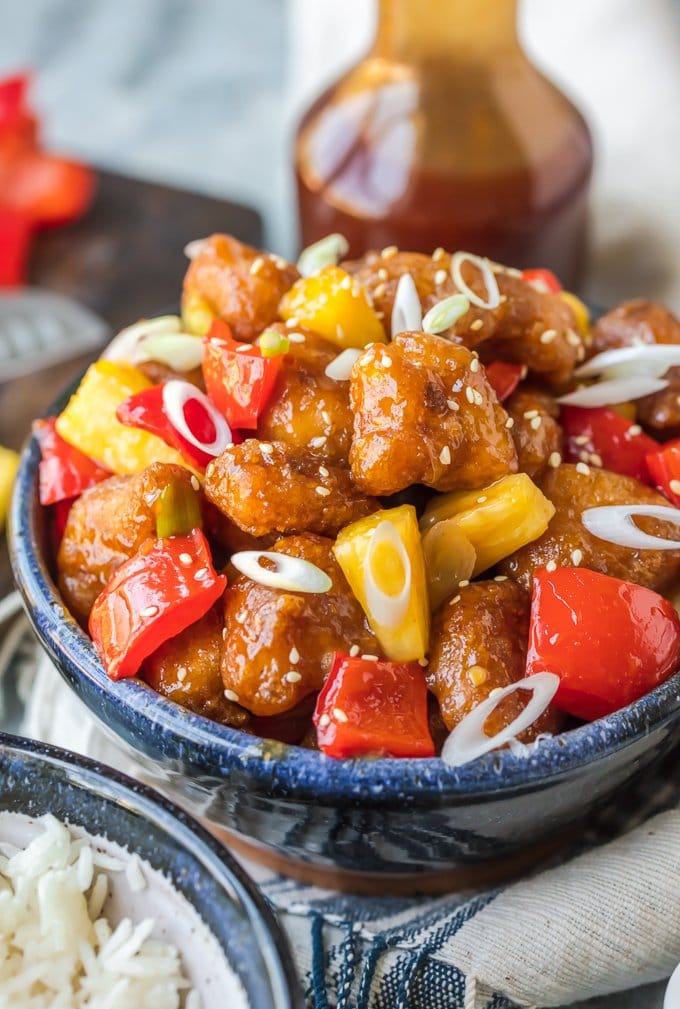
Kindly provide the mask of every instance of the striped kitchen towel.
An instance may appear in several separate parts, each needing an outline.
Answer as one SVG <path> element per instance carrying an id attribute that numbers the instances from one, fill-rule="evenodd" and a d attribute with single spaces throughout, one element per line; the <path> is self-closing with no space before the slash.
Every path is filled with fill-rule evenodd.
<path id="1" fill-rule="evenodd" d="M 565 861 L 509 885 L 479 893 L 431 898 L 355 897 L 309 887 L 246 865 L 277 911 L 289 937 L 310 1009 L 543 1009 L 623 990 L 668 977 L 680 958 L 680 756 L 674 754 L 625 793 L 618 806 L 602 810 Z M 0 696 L 14 712 L 21 697 L 27 700 L 21 728 L 24 733 L 81 752 L 133 774 L 144 773 L 103 734 L 34 643 L 17 625 L 6 635 L 14 641 L 14 660 L 8 663 L 7 649 L 0 663 L 7 670 Z"/>

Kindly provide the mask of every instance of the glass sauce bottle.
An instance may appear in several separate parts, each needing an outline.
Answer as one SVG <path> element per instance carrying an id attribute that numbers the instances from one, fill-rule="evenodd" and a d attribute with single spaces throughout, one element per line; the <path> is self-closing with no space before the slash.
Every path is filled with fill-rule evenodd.
<path id="1" fill-rule="evenodd" d="M 378 0 L 378 30 L 370 53 L 314 102 L 301 122 L 296 139 L 295 158 L 302 240 L 304 246 L 335 230 L 347 236 L 351 255 L 388 245 L 430 253 L 438 246 L 475 252 L 517 267 L 551 267 L 568 287 L 576 285 L 585 249 L 588 189 L 592 165 L 591 137 L 586 123 L 570 101 L 529 62 L 516 37 L 517 0 Z"/>

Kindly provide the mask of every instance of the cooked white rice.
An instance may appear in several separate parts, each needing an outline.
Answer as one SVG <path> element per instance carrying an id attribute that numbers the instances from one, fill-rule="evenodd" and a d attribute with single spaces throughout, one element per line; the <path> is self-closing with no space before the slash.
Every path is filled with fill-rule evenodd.
<path id="1" fill-rule="evenodd" d="M 150 917 L 135 923 L 124 917 L 114 928 L 102 913 L 110 887 L 107 872 L 124 872 L 131 891 L 143 889 L 146 883 L 140 858 L 132 856 L 122 861 L 102 852 L 84 838 L 74 839 L 65 825 L 49 814 L 41 820 L 45 830 L 23 849 L 0 843 L 0 1006 L 15 1009 L 167 1009 L 201 1009 L 201 999 L 184 975 L 177 947 L 150 938 L 156 922 Z"/>

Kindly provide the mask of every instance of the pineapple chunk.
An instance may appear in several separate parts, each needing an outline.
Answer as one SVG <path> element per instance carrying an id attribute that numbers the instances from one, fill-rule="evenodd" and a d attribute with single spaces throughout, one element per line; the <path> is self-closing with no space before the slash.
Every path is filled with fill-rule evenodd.
<path id="1" fill-rule="evenodd" d="M 526 473 L 520 473 L 505 477 L 485 488 L 475 491 L 455 492 L 439 496 L 431 502 L 421 520 L 421 528 L 426 529 L 445 519 L 455 519 L 460 529 L 476 551 L 474 577 L 543 534 L 555 512 L 552 502 L 547 499 Z"/>
<path id="2" fill-rule="evenodd" d="M 14 480 L 19 462 L 19 456 L 15 452 L 0 446 L 0 531 L 4 527 L 9 507 Z"/>
<path id="3" fill-rule="evenodd" d="M 423 555 L 415 509 L 408 504 L 396 508 L 379 511 L 348 526 L 339 533 L 334 548 L 335 555 L 386 656 L 394 661 L 405 662 L 424 659 L 428 649 L 430 616 Z"/>
<path id="4" fill-rule="evenodd" d="M 283 297 L 279 306 L 280 315 L 284 320 L 295 319 L 297 323 L 313 330 L 341 348 L 362 348 L 370 342 L 385 342 L 386 338 L 382 324 L 370 304 L 364 288 L 344 270 L 335 266 L 328 266 L 312 276 L 299 279 Z"/>
<path id="5" fill-rule="evenodd" d="M 105 360 L 100 360 L 89 367 L 78 388 L 56 422 L 57 433 L 66 441 L 116 474 L 131 474 L 141 471 L 155 461 L 185 465 L 182 456 L 158 437 L 143 430 L 123 425 L 116 419 L 116 410 L 121 403 L 134 394 L 153 385 L 140 370 L 131 365 Z"/>
<path id="6" fill-rule="evenodd" d="M 432 526 L 423 533 L 422 544 L 431 610 L 436 610 L 446 598 L 454 594 L 460 582 L 472 577 L 476 561 L 476 551 L 463 532 L 455 519 L 445 519 Z"/>
<path id="7" fill-rule="evenodd" d="M 560 294 L 561 299 L 569 305 L 575 314 L 578 332 L 587 346 L 590 342 L 590 314 L 589 310 L 582 300 L 570 292 L 563 290 Z"/>
<path id="8" fill-rule="evenodd" d="M 183 327 L 188 333 L 200 336 L 207 334 L 211 327 L 212 323 L 217 317 L 216 313 L 212 311 L 207 301 L 198 293 L 185 291 L 182 296 L 181 305 L 181 315 Z"/>

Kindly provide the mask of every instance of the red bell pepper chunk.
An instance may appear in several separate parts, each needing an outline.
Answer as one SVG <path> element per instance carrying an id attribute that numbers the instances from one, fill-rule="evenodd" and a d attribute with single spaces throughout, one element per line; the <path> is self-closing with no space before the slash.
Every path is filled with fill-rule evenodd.
<path id="1" fill-rule="evenodd" d="M 27 281 L 28 259 L 32 235 L 32 228 L 30 222 L 20 213 L 0 206 L 0 288 L 20 286 Z"/>
<path id="2" fill-rule="evenodd" d="M 654 449 L 646 457 L 646 463 L 653 482 L 656 486 L 669 500 L 675 507 L 680 507 L 680 438 L 668 442 L 661 446 L 654 442 Z"/>
<path id="3" fill-rule="evenodd" d="M 39 466 L 39 499 L 43 506 L 52 505 L 64 501 L 71 502 L 89 488 L 111 476 L 111 473 L 60 437 L 55 428 L 55 417 L 34 422 L 33 429 L 41 450 L 41 460 Z"/>
<path id="4" fill-rule="evenodd" d="M 423 669 L 416 663 L 396 663 L 385 660 L 373 661 L 336 652 L 329 676 L 319 696 L 313 718 L 320 748 L 326 755 L 338 758 L 377 754 L 395 757 L 434 757 L 435 750 L 428 723 L 427 692 Z"/>
<path id="5" fill-rule="evenodd" d="M 228 326 L 216 319 L 204 341 L 202 369 L 208 395 L 232 427 L 247 430 L 257 429 L 258 420 L 272 394 L 279 373 L 282 355 L 264 357 L 258 346 L 235 341 Z"/>
<path id="6" fill-rule="evenodd" d="M 55 547 L 58 548 L 64 534 L 73 500 L 64 499 L 55 503 L 53 513 L 54 523 L 53 527 L 54 531 Z"/>
<path id="7" fill-rule="evenodd" d="M 589 408 L 566 406 L 561 411 L 560 419 L 564 433 L 564 459 L 569 462 L 592 461 L 610 471 L 635 478 L 648 485 L 652 485 L 647 459 L 649 453 L 657 450 L 659 446 L 656 441 L 642 432 L 639 426 L 607 407 Z M 593 455 L 599 457 L 599 461 L 589 459 Z"/>
<path id="8" fill-rule="evenodd" d="M 226 577 L 215 572 L 208 544 L 200 530 L 194 530 L 191 535 L 146 541 L 137 553 L 119 568 L 94 603 L 89 620 L 89 631 L 110 678 L 116 680 L 137 675 L 145 659 L 167 640 L 199 620 L 221 596 L 226 586 Z"/>
<path id="9" fill-rule="evenodd" d="M 496 395 L 499 402 L 505 401 L 515 390 L 519 384 L 526 376 L 528 370 L 526 365 L 509 363 L 502 361 L 495 361 L 485 366 L 486 376 Z"/>
<path id="10" fill-rule="evenodd" d="M 593 720 L 617 710 L 646 694 L 677 670 L 680 662 L 680 619 L 671 603 L 649 589 L 587 569 L 558 567 L 553 573 L 543 568 L 534 573 L 527 669 L 528 675 L 546 671 L 558 675 L 561 682 L 553 701 L 557 707 L 579 718 Z"/>
<path id="11" fill-rule="evenodd" d="M 547 269 L 527 269 L 522 272 L 522 278 L 537 290 L 543 293 L 558 293 L 563 290 L 562 284 L 553 272 Z"/>

